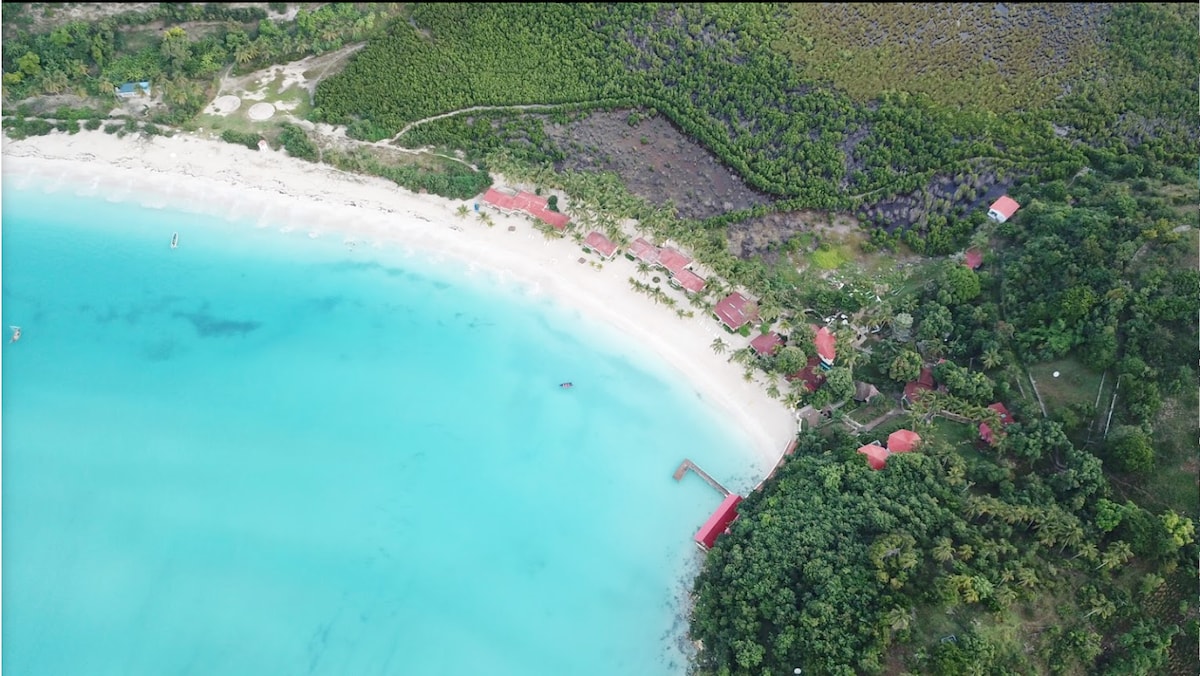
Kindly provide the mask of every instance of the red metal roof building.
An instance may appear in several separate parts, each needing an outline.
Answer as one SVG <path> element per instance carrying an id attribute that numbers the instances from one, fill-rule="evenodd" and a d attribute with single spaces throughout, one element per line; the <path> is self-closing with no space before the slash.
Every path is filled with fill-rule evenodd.
<path id="1" fill-rule="evenodd" d="M 980 438 L 990 445 L 996 445 L 999 441 L 999 437 L 986 422 L 981 422 L 979 428 Z M 1002 427 L 1012 423 L 1013 419 L 1011 415 L 1002 403 L 997 402 L 988 406 L 989 409 L 995 411 L 999 414 Z"/>
<path id="2" fill-rule="evenodd" d="M 699 293 L 705 288 L 706 282 L 705 280 L 689 270 L 684 269 L 673 275 L 673 281 L 690 293 Z"/>
<path id="3" fill-rule="evenodd" d="M 660 247 L 658 262 L 673 275 L 678 275 L 692 263 L 692 259 L 675 249 L 668 247 Z"/>
<path id="4" fill-rule="evenodd" d="M 912 403 L 918 397 L 922 391 L 932 391 L 935 387 L 935 381 L 930 367 L 927 366 L 922 368 L 918 380 L 907 383 L 905 387 L 902 399 Z"/>
<path id="5" fill-rule="evenodd" d="M 785 376 L 785 379 L 789 381 L 801 380 L 809 393 L 814 392 L 826 381 L 826 375 L 824 370 L 820 366 L 821 363 L 818 357 L 810 357 L 805 367 L 790 375 Z"/>
<path id="6" fill-rule="evenodd" d="M 982 253 L 975 249 L 970 249 L 966 251 L 965 256 L 964 265 L 970 269 L 973 270 L 977 269 L 982 263 Z"/>
<path id="7" fill-rule="evenodd" d="M 524 212 L 537 218 L 558 230 L 564 230 L 570 219 L 566 214 L 548 209 L 548 202 L 545 198 L 523 191 L 514 193 L 490 188 L 484 193 L 482 200 L 506 213 L 519 212 Z"/>
<path id="8" fill-rule="evenodd" d="M 585 242 L 586 245 L 600 254 L 602 258 L 606 260 L 611 258 L 617 253 L 617 245 L 600 232 L 594 231 L 586 235 Z"/>
<path id="9" fill-rule="evenodd" d="M 630 244 L 629 251 L 634 257 L 648 264 L 653 265 L 658 264 L 659 260 L 660 252 L 659 248 L 651 244 L 643 238 L 639 237 Z"/>
<path id="10" fill-rule="evenodd" d="M 739 495 L 729 494 L 698 531 L 695 536 L 695 542 L 704 550 L 710 549 L 715 543 L 717 538 L 728 531 L 728 527 L 737 517 L 737 506 L 743 498 Z"/>
<path id="11" fill-rule="evenodd" d="M 761 356 L 771 356 L 782 346 L 783 342 L 782 337 L 772 331 L 768 333 L 756 336 L 750 343 L 751 348 Z"/>
<path id="12" fill-rule="evenodd" d="M 921 440 L 921 437 L 915 432 L 905 429 L 900 429 L 890 434 L 887 441 L 887 448 L 890 453 L 903 453 L 911 451 Z"/>
<path id="13" fill-rule="evenodd" d="M 988 213 L 988 217 L 1000 223 L 1004 223 L 1016 213 L 1020 206 L 1017 202 L 1008 196 L 1004 195 L 996 200 L 990 207 Z"/>
<path id="14" fill-rule="evenodd" d="M 888 450 L 875 444 L 870 444 L 859 447 L 858 452 L 866 455 L 869 466 L 874 470 L 880 470 L 884 468 L 886 464 L 886 460 L 889 454 Z"/>
<path id="15" fill-rule="evenodd" d="M 836 340 L 834 335 L 825 327 L 821 327 L 816 333 L 814 342 L 818 355 L 826 366 L 832 366 L 836 356 L 835 344 Z"/>
<path id="16" fill-rule="evenodd" d="M 719 320 L 731 331 L 736 331 L 748 323 L 757 319 L 757 308 L 754 303 L 737 292 L 733 292 L 717 304 L 714 311 Z"/>

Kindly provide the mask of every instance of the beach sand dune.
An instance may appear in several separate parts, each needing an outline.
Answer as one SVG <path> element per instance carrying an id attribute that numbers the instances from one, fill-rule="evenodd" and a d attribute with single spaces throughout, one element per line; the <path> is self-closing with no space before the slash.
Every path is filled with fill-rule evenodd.
<path id="1" fill-rule="evenodd" d="M 528 293 L 546 296 L 584 316 L 599 320 L 649 350 L 675 369 L 678 377 L 728 418 L 744 435 L 750 462 L 762 477 L 775 465 L 797 430 L 795 416 L 783 404 L 768 397 L 760 384 L 744 381 L 741 367 L 712 352 L 711 344 L 718 335 L 732 344 L 741 338 L 728 336 L 713 318 L 700 314 L 684 319 L 630 288 L 628 278 L 636 276 L 636 265 L 620 256 L 600 268 L 576 263 L 583 251 L 570 237 L 548 240 L 525 218 L 490 212 L 495 227 L 484 226 L 473 214 L 464 219 L 455 213 L 461 204 L 473 210 L 473 202 L 412 193 L 382 179 L 349 175 L 325 166 L 184 134 L 149 138 L 135 143 L 94 130 L 72 135 L 57 133 L 15 141 L 4 138 L 2 158 L 5 182 L 15 186 L 28 185 L 28 177 L 49 179 L 56 189 L 103 195 L 114 202 L 127 200 L 207 214 L 223 219 L 242 218 L 263 227 L 274 225 L 364 247 L 385 244 L 417 254 L 461 261 L 464 269 L 521 285 Z"/>

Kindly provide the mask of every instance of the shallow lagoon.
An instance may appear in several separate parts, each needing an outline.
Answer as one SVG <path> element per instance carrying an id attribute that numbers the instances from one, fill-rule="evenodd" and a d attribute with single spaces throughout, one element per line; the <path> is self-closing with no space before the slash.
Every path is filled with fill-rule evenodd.
<path id="1" fill-rule="evenodd" d="M 682 596 L 700 558 L 690 538 L 721 497 L 692 475 L 677 484 L 670 475 L 685 456 L 742 492 L 763 475 L 751 453 L 681 378 L 634 344 L 519 286 L 419 253 L 362 244 L 350 249 L 334 236 L 313 239 L 270 220 L 224 221 L 37 188 L 14 188 L 6 175 L 3 199 L 3 323 L 23 326 L 22 342 L 3 345 L 3 668 L 16 674 L 163 674 L 682 674 Z"/>

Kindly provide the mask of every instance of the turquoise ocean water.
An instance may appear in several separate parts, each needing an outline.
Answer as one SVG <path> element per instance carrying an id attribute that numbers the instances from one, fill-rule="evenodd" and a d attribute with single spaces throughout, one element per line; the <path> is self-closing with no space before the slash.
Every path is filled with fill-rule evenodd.
<path id="1" fill-rule="evenodd" d="M 688 456 L 738 491 L 753 485 L 766 469 L 677 374 L 625 338 L 525 290 L 396 248 L 346 247 L 338 236 L 315 238 L 253 223 L 154 209 L 32 184 L 20 188 L 4 176 L 2 326 L 21 325 L 24 337 L 2 351 L 2 667 L 5 674 L 337 674 L 650 676 L 683 673 L 681 602 L 700 557 L 690 538 L 721 497 L 693 475 L 677 483 L 671 473 Z M 169 249 L 171 232 L 180 232 L 180 248 Z"/>

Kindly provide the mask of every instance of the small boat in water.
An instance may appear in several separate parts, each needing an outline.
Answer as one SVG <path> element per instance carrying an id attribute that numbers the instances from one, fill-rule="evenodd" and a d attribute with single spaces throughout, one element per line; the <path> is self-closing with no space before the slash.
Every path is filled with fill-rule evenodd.
<path id="1" fill-rule="evenodd" d="M 567 389 L 569 389 L 573 387 L 573 383 L 571 382 L 562 382 L 564 383 L 560 383 L 560 388 Z"/>
<path id="2" fill-rule="evenodd" d="M 173 249 L 177 248 L 179 236 L 177 232 L 173 233 L 170 246 Z"/>
<path id="3" fill-rule="evenodd" d="M 14 343 L 18 341 L 21 337 L 21 328 L 18 326 L 11 326 L 12 332 L 10 343 Z"/>

